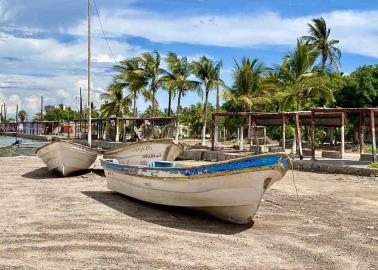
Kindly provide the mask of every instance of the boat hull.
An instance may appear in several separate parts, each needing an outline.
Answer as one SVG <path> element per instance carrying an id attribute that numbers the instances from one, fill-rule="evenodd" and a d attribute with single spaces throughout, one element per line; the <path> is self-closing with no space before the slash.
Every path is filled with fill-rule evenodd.
<path id="1" fill-rule="evenodd" d="M 143 141 L 132 143 L 113 149 L 104 152 L 103 155 L 104 159 L 118 159 L 121 163 L 126 164 L 132 164 L 144 162 L 155 161 L 174 161 L 178 156 L 182 154 L 183 150 L 183 146 L 180 144 L 176 144 L 171 140 L 164 139 L 160 140 Z"/>
<path id="2" fill-rule="evenodd" d="M 247 224 L 251 222 L 257 210 L 264 192 L 275 182 L 281 179 L 284 175 L 288 167 L 288 164 L 277 164 L 274 166 L 262 166 L 232 171 L 225 171 L 217 173 L 192 175 L 187 171 L 188 176 L 184 176 L 170 177 L 170 172 L 164 172 L 154 171 L 149 173 L 145 168 L 145 176 L 138 175 L 137 169 L 134 175 L 128 171 L 127 173 L 110 168 L 106 168 L 106 163 L 104 167 L 107 180 L 108 188 L 131 197 L 144 201 L 157 204 L 186 207 L 192 208 L 206 212 L 220 219 L 239 224 Z"/>
<path id="3" fill-rule="evenodd" d="M 95 161 L 97 157 L 97 151 L 88 147 L 78 144 L 70 142 L 62 141 L 57 141 L 46 145 L 40 148 L 36 152 L 38 157 L 40 157 L 47 166 L 49 170 L 53 170 L 58 172 L 64 176 L 67 176 L 72 173 L 79 171 L 88 169 Z"/>

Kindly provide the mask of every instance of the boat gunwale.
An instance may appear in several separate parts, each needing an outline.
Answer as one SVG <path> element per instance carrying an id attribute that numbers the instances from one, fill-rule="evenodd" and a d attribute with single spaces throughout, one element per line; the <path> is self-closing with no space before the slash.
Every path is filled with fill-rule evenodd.
<path id="1" fill-rule="evenodd" d="M 218 177 L 244 173 L 261 171 L 278 170 L 283 176 L 287 171 L 282 165 L 278 164 L 277 165 L 267 166 L 259 166 L 242 169 L 230 171 L 215 172 L 202 174 L 193 175 L 189 175 L 173 176 L 174 177 L 167 176 L 163 176 L 153 175 L 155 176 L 129 173 L 122 171 L 114 170 L 110 168 L 105 169 L 113 172 L 131 176 L 140 178 L 167 181 L 181 181 L 199 179 L 208 178 L 206 179 L 211 180 L 214 178 Z"/>
<path id="2" fill-rule="evenodd" d="M 44 148 L 53 144 L 56 143 L 62 142 L 85 148 L 85 149 L 90 151 L 94 154 L 99 154 L 99 151 L 95 149 L 91 148 L 87 146 L 70 140 L 69 141 L 61 140 L 57 140 L 59 141 L 54 141 L 46 144 L 36 149 L 35 152 L 38 156 L 38 152 Z"/>
<path id="3" fill-rule="evenodd" d="M 284 175 L 289 168 L 282 165 L 282 162 L 288 160 L 288 163 L 290 163 L 290 159 L 287 154 L 281 153 L 275 154 L 263 154 L 252 156 L 242 157 L 230 160 L 221 161 L 210 165 L 220 165 L 243 161 L 253 158 L 253 159 L 261 157 L 277 156 L 281 157 L 281 162 L 278 162 L 279 158 L 276 163 L 271 165 L 264 165 L 254 166 L 232 170 L 224 171 L 200 173 L 192 175 L 168 176 L 151 175 L 147 175 L 141 174 L 136 172 L 136 170 L 145 170 L 160 171 L 169 172 L 173 170 L 178 170 L 182 171 L 194 169 L 202 169 L 210 166 L 208 164 L 189 167 L 152 167 L 136 165 L 128 165 L 116 164 L 108 160 L 101 160 L 101 165 L 104 170 L 108 170 L 119 173 L 144 178 L 155 178 L 174 180 L 181 180 L 197 178 L 212 178 L 212 177 L 229 175 L 243 173 L 253 171 L 274 170 L 278 170 Z M 117 170 L 113 168 L 109 167 L 103 165 L 103 163 L 107 163 L 115 165 L 121 167 L 126 167 L 131 169 L 132 173 L 125 171 L 121 170 Z"/>
<path id="4" fill-rule="evenodd" d="M 156 143 L 164 143 L 171 144 L 177 146 L 183 150 L 184 150 L 184 145 L 181 143 L 177 143 L 172 139 L 156 139 L 154 140 L 150 140 L 133 142 L 124 144 L 114 148 L 106 150 L 103 150 L 102 153 L 104 155 L 108 155 L 115 154 L 119 151 L 121 150 L 125 150 L 139 144 Z"/>

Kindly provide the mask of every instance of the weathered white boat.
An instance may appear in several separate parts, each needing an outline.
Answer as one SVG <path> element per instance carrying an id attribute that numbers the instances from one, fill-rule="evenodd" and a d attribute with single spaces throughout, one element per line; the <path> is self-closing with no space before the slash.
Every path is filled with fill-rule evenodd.
<path id="1" fill-rule="evenodd" d="M 47 166 L 49 170 L 55 170 L 59 172 L 64 176 L 71 174 L 71 173 L 87 169 L 94 163 L 97 157 L 98 152 L 94 149 L 92 149 L 86 146 L 68 141 L 56 141 L 45 145 L 37 149 L 36 152 L 37 156 L 40 157 Z"/>
<path id="2" fill-rule="evenodd" d="M 110 150 L 104 151 L 103 155 L 104 159 L 117 159 L 120 163 L 125 164 L 135 164 L 136 162 L 161 161 L 174 161 L 178 156 L 182 154 L 184 147 L 180 144 L 173 141 L 169 139 L 158 139 L 160 140 L 141 141 L 132 143 L 119 147 Z"/>
<path id="3" fill-rule="evenodd" d="M 223 220 L 239 224 L 249 224 L 257 210 L 264 192 L 275 182 L 281 179 L 289 168 L 289 158 L 284 154 L 270 154 L 264 155 L 252 156 L 226 161 L 197 166 L 189 166 L 179 162 L 151 162 L 146 165 L 127 165 L 121 164 L 116 160 L 102 160 L 101 163 L 106 175 L 108 188 L 112 190 L 143 201 L 158 204 L 194 208 L 208 213 Z"/>

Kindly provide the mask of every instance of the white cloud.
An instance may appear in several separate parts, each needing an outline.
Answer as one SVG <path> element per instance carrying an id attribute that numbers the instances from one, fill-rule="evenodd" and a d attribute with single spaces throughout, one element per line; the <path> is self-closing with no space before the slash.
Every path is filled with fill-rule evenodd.
<path id="1" fill-rule="evenodd" d="M 8 57 L 13 57 L 54 62 L 67 62 L 71 63 L 87 61 L 87 41 L 83 39 L 78 41 L 75 43 L 61 43 L 51 38 L 44 39 L 26 38 L 21 38 L 10 35 L 4 35 L 0 37 L 0 49 L 1 55 L 5 55 Z M 114 59 L 110 53 L 104 40 L 100 38 L 96 38 L 93 42 L 92 57 L 92 61 L 102 63 L 114 63 Z M 126 43 L 122 43 L 113 40 L 108 42 L 115 54 L 116 61 L 132 56 L 136 55 L 142 51 L 138 46 L 133 47 Z"/>
<path id="2" fill-rule="evenodd" d="M 17 95 L 13 94 L 8 97 L 4 94 L 2 90 L 0 90 L 0 104 L 6 103 L 6 108 L 7 118 L 14 117 L 16 112 L 16 108 L 18 104 L 20 107 L 21 99 L 19 95 Z"/>
<path id="3" fill-rule="evenodd" d="M 143 37 L 155 42 L 180 42 L 184 43 L 233 47 L 249 47 L 263 45 L 293 45 L 297 37 L 305 35 L 307 31 L 307 24 L 314 17 L 323 16 L 332 30 L 332 37 L 340 40 L 340 46 L 344 51 L 357 54 L 378 57 L 378 50 L 376 46 L 378 39 L 377 33 L 378 29 L 378 10 L 366 11 L 360 11 L 346 10 L 300 17 L 294 17 L 286 18 L 276 13 L 268 12 L 259 14 L 241 15 L 236 14 L 228 15 L 213 15 L 173 16 L 169 17 L 150 12 L 127 9 L 116 12 L 102 11 L 105 28 L 112 36 L 129 35 Z M 80 35 L 84 35 L 86 30 L 86 24 L 84 20 L 79 26 L 65 30 L 69 33 Z M 100 34 L 100 29 L 95 26 L 94 31 Z"/>
<path id="4" fill-rule="evenodd" d="M 39 110 L 40 109 L 40 105 L 41 99 L 39 96 L 33 95 L 31 96 L 29 96 L 24 99 L 25 106 L 27 111 L 31 111 L 35 112 Z"/>

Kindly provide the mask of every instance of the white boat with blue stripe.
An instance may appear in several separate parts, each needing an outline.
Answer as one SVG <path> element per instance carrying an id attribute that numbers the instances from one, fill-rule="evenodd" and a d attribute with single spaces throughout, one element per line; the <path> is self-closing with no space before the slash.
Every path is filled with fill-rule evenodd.
<path id="1" fill-rule="evenodd" d="M 257 210 L 264 192 L 275 182 L 281 179 L 289 168 L 289 159 L 286 154 L 267 154 L 246 157 L 220 162 L 208 162 L 207 164 L 195 165 L 195 162 L 180 161 L 176 162 L 155 161 L 132 165 L 120 164 L 117 159 L 109 160 L 102 160 L 101 164 L 105 171 L 107 183 L 109 189 L 140 200 L 157 204 L 192 208 L 204 211 L 216 217 L 233 223 L 242 224 L 250 223 Z"/>

